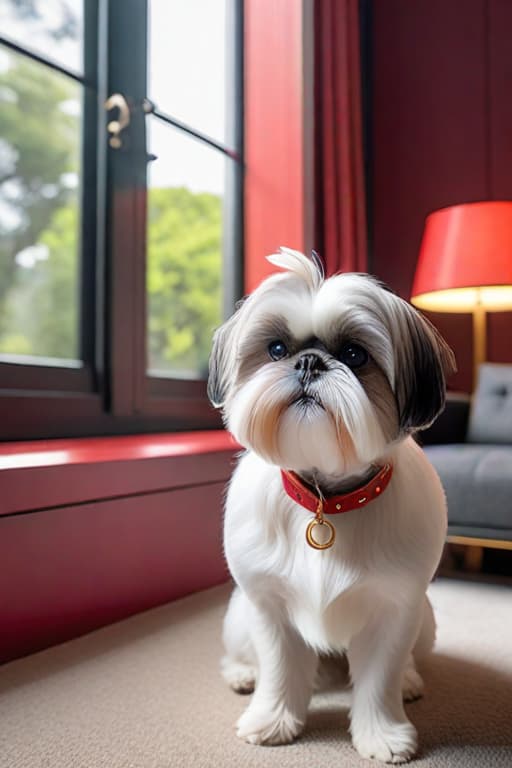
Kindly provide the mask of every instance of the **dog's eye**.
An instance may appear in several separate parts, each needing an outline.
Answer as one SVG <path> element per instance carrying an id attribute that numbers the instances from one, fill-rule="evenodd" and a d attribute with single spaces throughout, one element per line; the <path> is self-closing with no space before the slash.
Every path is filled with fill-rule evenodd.
<path id="1" fill-rule="evenodd" d="M 281 340 L 277 340 L 272 342 L 268 345 L 268 351 L 269 355 L 272 359 L 276 361 L 280 360 L 284 358 L 288 355 L 288 350 L 285 344 Z"/>
<path id="2" fill-rule="evenodd" d="M 360 368 L 368 362 L 369 356 L 367 351 L 359 345 L 354 343 L 347 343 L 342 348 L 339 355 L 339 361 L 353 369 Z"/>

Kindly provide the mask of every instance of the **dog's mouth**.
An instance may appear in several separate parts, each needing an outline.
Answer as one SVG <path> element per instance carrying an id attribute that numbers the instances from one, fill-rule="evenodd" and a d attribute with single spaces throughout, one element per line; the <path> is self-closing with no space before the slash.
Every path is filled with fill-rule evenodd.
<path id="1" fill-rule="evenodd" d="M 320 409 L 325 410 L 323 405 L 320 399 L 317 395 L 310 393 L 303 392 L 291 402 L 291 405 L 297 405 L 305 409 L 307 408 L 316 406 L 322 408 Z"/>

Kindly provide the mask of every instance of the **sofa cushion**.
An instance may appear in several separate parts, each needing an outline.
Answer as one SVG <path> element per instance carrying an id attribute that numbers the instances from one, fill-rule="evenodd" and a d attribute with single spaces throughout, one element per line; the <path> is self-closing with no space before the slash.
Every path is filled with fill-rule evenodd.
<path id="1" fill-rule="evenodd" d="M 425 446 L 426 454 L 438 472 L 447 495 L 449 524 L 483 528 L 496 529 L 497 539 L 500 529 L 512 529 L 512 446 L 492 445 L 481 446 L 464 444 Z"/>
<path id="2" fill-rule="evenodd" d="M 483 539 L 490 539 L 496 541 L 505 542 L 507 541 L 512 543 L 512 527 L 508 529 L 500 529 L 484 527 L 480 526 L 452 524 L 448 524 L 448 535 L 468 538 Z M 509 549 L 509 546 L 504 548 Z"/>
<path id="3" fill-rule="evenodd" d="M 467 440 L 472 443 L 512 444 L 512 365 L 487 363 L 480 366 L 478 384 L 471 407 Z"/>

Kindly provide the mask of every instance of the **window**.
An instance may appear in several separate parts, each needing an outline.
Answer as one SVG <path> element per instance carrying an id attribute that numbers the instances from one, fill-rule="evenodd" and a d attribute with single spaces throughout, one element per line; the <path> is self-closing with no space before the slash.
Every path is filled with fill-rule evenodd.
<path id="1" fill-rule="evenodd" d="M 231 312 L 242 286 L 242 0 L 7 0 L 0 5 L 0 396 L 0 439 L 12 439 L 181 429 L 219 426 L 218 416 L 207 403 L 205 382 L 212 330 Z"/>

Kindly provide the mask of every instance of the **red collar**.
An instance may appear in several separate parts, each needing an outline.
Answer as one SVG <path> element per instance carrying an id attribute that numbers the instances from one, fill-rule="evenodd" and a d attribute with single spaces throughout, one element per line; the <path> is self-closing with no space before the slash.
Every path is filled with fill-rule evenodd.
<path id="1" fill-rule="evenodd" d="M 345 494 L 336 495 L 323 500 L 304 484 L 294 472 L 281 470 L 283 488 L 290 498 L 311 512 L 316 513 L 320 512 L 324 514 L 338 514 L 365 506 L 384 492 L 390 481 L 394 467 L 390 464 L 385 464 L 367 484 Z"/>

